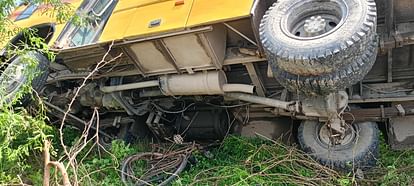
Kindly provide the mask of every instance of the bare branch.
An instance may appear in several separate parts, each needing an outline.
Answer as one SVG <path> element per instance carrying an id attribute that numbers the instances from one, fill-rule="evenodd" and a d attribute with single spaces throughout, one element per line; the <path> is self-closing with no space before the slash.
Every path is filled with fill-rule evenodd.
<path id="1" fill-rule="evenodd" d="M 44 144 L 44 172 L 43 185 L 45 186 L 49 186 L 50 180 L 50 170 L 53 166 L 54 167 L 62 174 L 63 180 L 63 185 L 66 186 L 71 186 L 71 184 L 69 180 L 68 174 L 64 165 L 60 162 L 54 161 L 50 161 L 50 154 L 49 149 L 50 151 L 51 142 L 49 141 L 45 141 Z"/>

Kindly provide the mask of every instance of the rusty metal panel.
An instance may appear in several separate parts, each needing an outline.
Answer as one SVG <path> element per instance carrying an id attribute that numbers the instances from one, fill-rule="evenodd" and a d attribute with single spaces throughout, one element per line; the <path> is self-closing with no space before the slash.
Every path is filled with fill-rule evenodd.
<path id="1" fill-rule="evenodd" d="M 395 21 L 398 23 L 400 23 L 414 21 L 414 4 L 412 0 L 394 0 L 395 16 Z"/>
<path id="2" fill-rule="evenodd" d="M 214 66 L 214 60 L 205 49 L 203 44 L 198 35 L 194 34 L 190 34 L 192 35 L 187 35 L 168 38 L 164 39 L 166 45 L 170 50 L 177 62 L 177 65 L 181 68 L 190 68 L 201 67 Z"/>
<path id="3" fill-rule="evenodd" d="M 101 61 L 103 60 L 103 58 L 108 51 L 108 48 L 105 47 L 100 45 L 95 45 L 93 46 L 87 46 L 80 48 L 75 48 L 68 50 L 63 50 L 59 52 L 58 59 L 62 59 L 64 62 L 71 70 L 76 71 L 86 71 L 90 70 L 90 67 L 97 64 Z M 108 55 L 106 59 L 107 60 L 114 58 L 110 55 Z"/>
<path id="4" fill-rule="evenodd" d="M 133 53 L 137 57 L 139 65 L 142 67 L 145 74 L 152 73 L 171 71 L 174 71 L 174 67 L 166 57 L 159 49 L 159 47 L 157 47 L 155 42 L 153 42 L 147 41 L 149 42 L 145 42 L 136 44 L 130 46 L 130 48 Z"/>
<path id="5" fill-rule="evenodd" d="M 390 119 L 389 125 L 388 128 L 388 139 L 389 143 L 391 146 L 391 148 L 396 150 L 413 149 L 414 147 L 414 116 L 409 116 L 405 117 L 401 117 L 395 118 Z"/>
<path id="6" fill-rule="evenodd" d="M 181 71 L 185 71 L 192 73 L 195 71 L 210 69 L 221 69 L 224 61 L 226 46 L 226 31 L 223 26 L 214 26 L 214 30 L 210 32 L 194 33 L 190 33 L 177 36 L 161 38 L 157 40 L 136 43 L 128 46 L 136 58 L 135 63 L 142 68 L 143 73 L 147 75 L 155 75 L 161 73 L 180 73 Z"/>
<path id="7" fill-rule="evenodd" d="M 393 19 L 396 23 L 400 23 L 409 22 L 414 20 L 414 13 L 413 15 L 414 9 L 414 4 L 412 0 L 380 0 L 376 0 L 378 15 L 378 23 L 385 23 L 383 22 L 386 16 L 390 16 L 386 14 L 390 14 L 388 13 L 393 12 L 389 10 L 390 6 L 389 2 L 393 1 L 393 11 L 394 15 L 392 15 Z"/>

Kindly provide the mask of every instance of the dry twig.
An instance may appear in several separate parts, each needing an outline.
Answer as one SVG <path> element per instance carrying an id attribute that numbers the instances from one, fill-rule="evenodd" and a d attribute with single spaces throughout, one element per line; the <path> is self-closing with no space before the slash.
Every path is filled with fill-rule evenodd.
<path id="1" fill-rule="evenodd" d="M 70 180 L 69 179 L 68 174 L 64 165 L 63 164 L 63 163 L 56 161 L 51 161 L 50 158 L 50 154 L 49 149 L 50 151 L 51 142 L 49 141 L 45 141 L 44 144 L 44 172 L 43 185 L 45 186 L 49 186 L 50 180 L 50 170 L 53 166 L 54 167 L 62 174 L 63 181 L 63 185 L 66 186 L 71 186 Z"/>

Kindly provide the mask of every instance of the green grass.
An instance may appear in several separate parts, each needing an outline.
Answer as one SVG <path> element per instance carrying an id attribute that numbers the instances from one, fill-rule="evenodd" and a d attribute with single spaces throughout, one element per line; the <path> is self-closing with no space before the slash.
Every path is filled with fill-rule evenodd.
<path id="1" fill-rule="evenodd" d="M 380 148 L 380 156 L 378 162 L 378 167 L 374 169 L 367 173 L 367 177 L 373 180 L 380 185 L 414 185 L 414 150 L 400 151 L 395 151 L 391 150 L 389 146 L 385 144 L 383 139 Z"/>
<path id="2" fill-rule="evenodd" d="M 320 166 L 309 157 L 303 154 L 295 147 L 291 147 L 258 139 L 249 139 L 237 137 L 231 137 L 226 139 L 221 148 L 212 150 L 213 158 L 209 159 L 204 157 L 201 152 L 196 154 L 198 163 L 182 174 L 179 179 L 175 181 L 174 185 L 281 185 L 378 185 L 412 185 L 414 176 L 414 151 L 392 151 L 383 141 L 381 144 L 381 153 L 377 168 L 364 173 L 364 179 L 356 179 L 352 173 L 340 173 Z"/>
<path id="3" fill-rule="evenodd" d="M 198 162 L 187 171 L 183 173 L 173 185 L 285 185 L 326 184 L 333 183 L 337 180 L 340 180 L 340 175 L 331 170 L 325 169 L 307 156 L 302 154 L 295 148 L 256 139 L 249 139 L 237 137 L 228 137 L 220 148 L 215 149 L 211 151 L 213 158 L 207 158 L 200 152 L 196 154 Z M 321 179 L 314 179 L 319 176 Z"/>
<path id="4" fill-rule="evenodd" d="M 294 146 L 287 146 L 269 141 L 258 139 L 250 139 L 232 136 L 225 140 L 220 147 L 214 148 L 209 151 L 199 151 L 194 153 L 196 163 L 189 166 L 172 184 L 176 186 L 185 185 L 353 185 L 357 184 L 362 185 L 412 185 L 414 176 L 414 168 L 410 165 L 414 165 L 414 152 L 410 151 L 399 152 L 390 150 L 388 146 L 383 143 L 381 145 L 381 155 L 378 163 L 378 167 L 368 172 L 364 172 L 365 179 L 356 179 L 352 173 L 339 173 L 335 171 L 321 166 Z M 119 176 L 119 160 L 127 156 L 143 150 L 143 147 L 129 146 L 119 142 L 115 142 L 111 151 L 117 159 L 117 163 L 112 156 L 105 155 L 101 157 L 91 156 L 89 160 L 83 162 L 84 171 L 80 173 L 85 174 L 93 170 L 102 170 L 91 175 L 88 182 L 83 182 L 84 185 L 93 185 L 97 184 L 114 185 L 122 185 Z"/>
<path id="5" fill-rule="evenodd" d="M 345 185 L 412 185 L 414 176 L 414 151 L 392 151 L 382 141 L 381 148 L 381 155 L 378 161 L 378 167 L 364 173 L 364 179 L 356 179 L 352 173 L 339 173 L 335 171 L 321 166 L 294 146 L 288 146 L 260 139 L 249 139 L 241 137 L 229 136 L 220 147 L 213 148 L 208 151 L 198 151 L 193 154 L 197 162 L 187 167 L 172 184 L 176 186 L 187 185 Z M 140 152 L 149 151 L 148 145 L 142 144 L 128 145 L 119 141 L 114 141 L 108 154 L 95 147 L 89 146 L 78 155 L 78 176 L 80 185 L 123 185 L 120 179 L 120 164 L 125 157 Z M 31 158 L 20 165 L 27 166 L 20 175 L 23 181 L 35 185 L 40 185 L 42 181 L 41 154 L 35 154 L 35 158 Z M 66 129 L 65 134 L 66 141 L 70 144 L 78 137 L 76 131 Z M 52 182 L 59 183 L 61 175 L 52 173 Z M 63 153 L 57 148 L 57 158 Z M 73 180 L 73 173 L 69 168 L 68 172 Z"/>

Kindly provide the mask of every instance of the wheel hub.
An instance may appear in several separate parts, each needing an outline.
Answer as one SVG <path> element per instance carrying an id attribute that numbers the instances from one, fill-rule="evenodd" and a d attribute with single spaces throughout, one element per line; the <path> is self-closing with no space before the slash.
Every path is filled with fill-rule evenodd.
<path id="1" fill-rule="evenodd" d="M 0 82 L 1 86 L 7 87 L 7 90 L 5 91 L 12 91 L 18 88 L 23 82 L 25 78 L 25 74 L 24 73 L 26 65 L 23 63 L 17 63 L 15 64 L 10 64 L 10 66 L 6 68 L 1 78 L 0 77 Z"/>
<path id="2" fill-rule="evenodd" d="M 331 34 L 341 27 L 347 18 L 348 13 L 348 9 L 346 4 L 344 0 L 326 1 L 302 0 L 304 1 L 298 1 L 292 6 L 286 10 L 286 14 L 281 19 L 281 26 L 282 31 L 290 37 L 299 40 L 311 40 L 321 38 L 327 36 Z"/>
<path id="3" fill-rule="evenodd" d="M 353 130 L 353 127 L 348 127 L 344 134 L 341 134 L 336 132 L 330 128 L 328 128 L 330 127 L 326 124 L 322 126 L 319 131 L 319 137 L 322 143 L 326 144 L 327 145 L 346 145 L 351 143 L 355 137 L 355 130 Z"/>
<path id="4" fill-rule="evenodd" d="M 327 23 L 325 19 L 324 19 L 320 16 L 313 16 L 308 19 L 305 20 L 304 29 L 305 32 L 307 37 L 311 37 L 321 35 L 325 33 L 326 31 L 326 27 Z"/>

